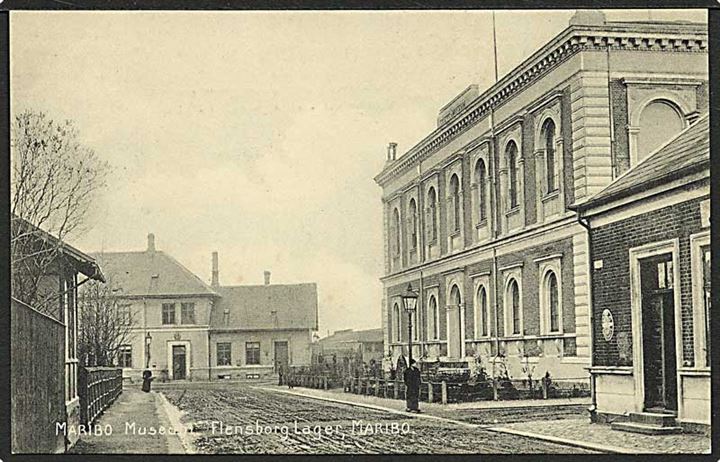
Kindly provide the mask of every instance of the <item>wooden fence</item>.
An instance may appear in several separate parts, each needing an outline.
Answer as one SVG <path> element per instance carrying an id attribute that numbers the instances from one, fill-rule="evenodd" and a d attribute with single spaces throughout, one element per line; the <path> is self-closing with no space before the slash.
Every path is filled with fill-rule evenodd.
<path id="1" fill-rule="evenodd" d="M 454 382 L 445 380 L 433 381 L 425 377 L 420 389 L 420 400 L 428 402 L 450 403 L 489 400 L 546 399 L 590 396 L 589 377 L 553 379 L 549 378 L 512 380 L 490 380 L 478 382 Z M 405 386 L 403 381 L 397 378 L 387 379 L 380 377 L 337 377 L 330 374 L 290 373 L 280 376 L 280 384 L 284 385 L 319 389 L 342 388 L 345 392 L 386 398 L 405 399 Z"/>
<path id="2" fill-rule="evenodd" d="M 119 395 L 122 391 L 122 368 L 96 367 L 88 368 L 80 367 L 78 377 L 78 394 L 80 398 L 80 418 L 81 424 L 86 425 L 92 424 L 96 419 Z"/>
<path id="3" fill-rule="evenodd" d="M 50 453 L 61 452 L 65 450 L 64 432 L 57 430 L 57 426 L 65 424 L 65 391 L 64 324 L 15 299 L 11 299 L 10 373 L 11 377 L 11 448 L 14 453 Z"/>

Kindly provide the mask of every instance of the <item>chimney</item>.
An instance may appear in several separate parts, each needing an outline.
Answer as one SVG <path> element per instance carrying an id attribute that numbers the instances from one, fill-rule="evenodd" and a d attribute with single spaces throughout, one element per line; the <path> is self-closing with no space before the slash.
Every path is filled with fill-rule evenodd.
<path id="1" fill-rule="evenodd" d="M 264 270 L 264 284 L 266 285 L 270 285 L 270 282 L 271 272 L 266 270 L 265 272 Z"/>
<path id="2" fill-rule="evenodd" d="M 212 266 L 211 287 L 219 287 L 219 274 L 218 255 L 218 251 L 214 251 L 212 254 Z"/>
<path id="3" fill-rule="evenodd" d="M 392 161 L 396 160 L 396 153 L 397 143 L 393 142 L 388 143 L 387 154 L 387 159 L 388 161 Z"/>
<path id="4" fill-rule="evenodd" d="M 605 24 L 606 18 L 603 12 L 599 10 L 580 10 L 576 10 L 576 11 L 569 21 L 569 26 L 585 26 L 590 25 L 601 26 Z"/>
<path id="5" fill-rule="evenodd" d="M 155 236 L 152 232 L 147 235 L 147 252 L 155 252 Z"/>

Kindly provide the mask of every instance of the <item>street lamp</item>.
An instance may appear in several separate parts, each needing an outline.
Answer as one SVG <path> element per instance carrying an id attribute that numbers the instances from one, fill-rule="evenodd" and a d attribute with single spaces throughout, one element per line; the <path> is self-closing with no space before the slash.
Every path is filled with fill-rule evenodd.
<path id="1" fill-rule="evenodd" d="M 418 293 L 413 290 L 411 283 L 409 283 L 405 293 L 401 295 L 402 300 L 405 311 L 408 313 L 408 341 L 409 345 L 408 358 L 408 368 L 412 360 L 412 322 L 413 314 L 416 310 L 416 306 L 418 298 Z"/>
<path id="2" fill-rule="evenodd" d="M 146 333 L 145 339 L 146 351 L 146 369 L 150 368 L 149 367 L 150 357 L 150 349 L 152 337 L 149 331 Z"/>

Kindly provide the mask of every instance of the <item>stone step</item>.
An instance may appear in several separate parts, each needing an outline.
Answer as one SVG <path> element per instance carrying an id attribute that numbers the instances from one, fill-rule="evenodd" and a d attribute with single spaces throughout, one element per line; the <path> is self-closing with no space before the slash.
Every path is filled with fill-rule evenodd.
<path id="1" fill-rule="evenodd" d="M 629 418 L 630 422 L 638 423 L 648 425 L 653 425 L 663 427 L 672 427 L 677 425 L 676 420 L 676 415 L 668 413 L 644 412 L 639 413 L 630 413 Z"/>
<path id="2" fill-rule="evenodd" d="M 681 427 L 675 426 L 662 426 L 650 425 L 632 422 L 613 422 L 611 425 L 611 429 L 621 431 L 651 435 L 660 435 L 680 433 L 682 432 Z"/>

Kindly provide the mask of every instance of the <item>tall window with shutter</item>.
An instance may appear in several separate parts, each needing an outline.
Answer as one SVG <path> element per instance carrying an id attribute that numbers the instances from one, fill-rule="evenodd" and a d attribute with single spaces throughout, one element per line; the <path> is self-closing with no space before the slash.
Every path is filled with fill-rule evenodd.
<path id="1" fill-rule="evenodd" d="M 506 148 L 506 157 L 508 165 L 508 206 L 510 210 L 518 206 L 518 179 L 517 162 L 518 148 L 514 141 L 511 141 Z"/>
<path id="2" fill-rule="evenodd" d="M 557 181 L 556 162 L 555 143 L 556 145 L 555 131 L 556 131 L 554 122 L 548 118 L 543 125 L 543 137 L 545 144 L 545 165 L 546 169 L 545 173 L 546 181 L 546 193 L 551 193 L 557 190 Z"/>

